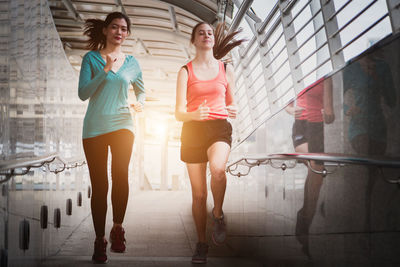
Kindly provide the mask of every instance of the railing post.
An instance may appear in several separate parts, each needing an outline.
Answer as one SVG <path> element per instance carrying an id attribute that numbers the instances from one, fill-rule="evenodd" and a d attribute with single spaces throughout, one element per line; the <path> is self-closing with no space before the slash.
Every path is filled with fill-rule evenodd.
<path id="1" fill-rule="evenodd" d="M 400 0 L 386 0 L 391 24 L 393 34 L 394 33 L 396 33 L 400 31 Z"/>
<path id="2" fill-rule="evenodd" d="M 272 65 L 267 66 L 272 60 L 270 53 L 266 53 L 271 48 L 267 41 L 263 46 L 262 42 L 264 38 L 264 32 L 259 33 L 258 30 L 256 35 L 257 39 L 257 44 L 259 48 L 260 57 L 264 75 L 264 79 L 265 87 L 267 98 L 268 103 L 271 113 L 274 113 L 278 111 L 279 107 L 274 103 L 274 99 L 276 99 L 272 90 L 275 86 L 275 80 L 273 79 L 268 80 L 268 79 L 272 74 Z M 256 23 L 256 29 L 259 29 L 263 23 L 261 21 L 260 23 Z M 278 9 L 277 12 L 281 12 Z"/>
<path id="3" fill-rule="evenodd" d="M 322 14 L 324 22 L 324 28 L 328 43 L 328 47 L 332 64 L 333 70 L 336 70 L 345 64 L 343 51 L 335 55 L 335 51 L 342 46 L 341 41 L 340 34 L 338 34 L 332 38 L 328 37 L 338 30 L 338 25 L 336 16 L 333 16 L 335 10 L 334 1 L 324 0 L 319 0 L 320 2 Z M 338 105 L 334 105 L 335 120 L 332 124 L 324 126 L 325 140 L 325 151 L 344 152 L 344 138 L 342 134 L 344 131 L 344 115 Z M 341 72 L 331 76 L 333 86 L 332 91 L 333 103 L 343 103 L 343 87 L 342 76 Z M 329 136 L 325 133 L 332 133 Z"/>
<path id="4" fill-rule="evenodd" d="M 279 9 L 281 13 L 281 21 L 283 28 L 284 37 L 285 37 L 289 63 L 293 85 L 296 94 L 300 92 L 304 87 L 304 81 L 296 82 L 302 79 L 302 71 L 300 67 L 296 69 L 296 66 L 300 63 L 300 59 L 298 53 L 295 53 L 298 47 L 296 37 L 293 37 L 296 32 L 294 27 L 294 23 L 290 23 L 292 16 L 290 10 L 287 11 L 287 14 L 283 14 L 286 8 L 290 3 L 288 0 L 284 1 L 279 1 Z"/>
<path id="5" fill-rule="evenodd" d="M 249 60 L 247 60 L 243 54 L 242 56 L 243 49 L 239 50 L 239 55 L 242 59 L 240 65 L 238 66 L 239 70 L 238 72 L 240 72 L 243 76 L 246 95 L 248 101 L 250 112 L 250 116 L 252 123 L 252 128 L 256 127 L 255 126 L 255 115 L 253 111 L 252 110 L 254 109 L 254 105 L 251 100 L 251 97 L 254 93 L 254 88 L 251 87 L 252 82 L 253 82 L 249 68 L 247 67 L 248 65 Z"/>
<path id="6" fill-rule="evenodd" d="M 310 5 L 311 13 L 312 16 L 319 12 L 320 8 L 321 10 L 321 16 L 317 16 L 312 20 L 314 31 L 317 31 L 320 25 L 324 25 L 325 23 L 322 13 L 322 5 L 321 0 L 313 0 L 315 1 L 311 1 Z M 321 29 L 320 32 L 315 35 L 315 40 L 316 48 L 318 48 L 324 44 L 325 40 L 327 40 L 328 36 L 326 35 L 326 31 Z M 318 65 L 327 57 L 323 55 L 324 51 L 322 48 L 321 50 L 317 51 L 316 54 L 316 65 Z M 318 79 L 331 70 L 325 70 L 321 67 L 316 70 L 316 79 Z M 331 59 L 331 54 L 329 50 L 329 56 Z M 333 68 L 332 63 L 330 64 L 331 68 Z M 323 35 L 325 36 L 321 36 L 321 33 L 325 34 Z M 326 66 L 326 62 L 324 65 Z"/>
<path id="7" fill-rule="evenodd" d="M 320 0 L 320 3 L 322 11 L 322 17 L 323 15 L 325 33 L 327 37 L 329 50 L 334 71 L 344 65 L 344 60 L 343 51 L 337 54 L 333 53 L 338 49 L 342 47 L 341 41 L 340 34 L 338 34 L 333 38 L 328 38 L 338 30 L 338 25 L 337 21 L 336 16 L 332 17 L 335 12 L 335 7 L 333 1 L 325 0 Z"/>
<path id="8" fill-rule="evenodd" d="M 247 11 L 250 7 L 252 3 L 255 0 L 242 0 L 238 12 L 235 17 L 234 17 L 231 25 L 229 31 L 232 32 L 236 30 L 240 24 Z M 236 0 L 235 2 L 237 2 Z"/>

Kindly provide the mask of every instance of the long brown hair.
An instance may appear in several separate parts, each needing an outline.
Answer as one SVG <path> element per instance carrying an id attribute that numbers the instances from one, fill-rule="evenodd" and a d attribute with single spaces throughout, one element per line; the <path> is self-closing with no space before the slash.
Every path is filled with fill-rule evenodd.
<path id="1" fill-rule="evenodd" d="M 86 49 L 95 50 L 99 50 L 103 49 L 106 45 L 106 37 L 103 33 L 103 28 L 105 28 L 115 19 L 125 19 L 127 26 L 127 30 L 129 35 L 131 31 L 130 32 L 131 23 L 129 17 L 124 14 L 120 12 L 113 12 L 108 14 L 105 20 L 97 19 L 86 19 L 84 27 L 84 32 L 83 34 L 89 37 L 87 44 Z"/>
<path id="2" fill-rule="evenodd" d="M 221 59 L 231 51 L 234 47 L 238 46 L 243 43 L 247 39 L 240 39 L 238 40 L 234 39 L 241 31 L 241 29 L 230 33 L 226 33 L 226 27 L 224 23 L 218 23 L 215 29 L 215 31 L 212 25 L 208 23 L 203 21 L 195 25 L 192 31 L 191 36 L 191 43 L 194 43 L 195 35 L 196 31 L 198 27 L 204 24 L 208 24 L 214 31 L 214 35 L 215 43 L 213 49 L 213 54 L 216 59 Z"/>

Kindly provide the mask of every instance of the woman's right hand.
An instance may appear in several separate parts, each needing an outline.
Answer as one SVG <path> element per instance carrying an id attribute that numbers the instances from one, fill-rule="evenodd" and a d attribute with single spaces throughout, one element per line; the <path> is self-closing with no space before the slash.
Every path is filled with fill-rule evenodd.
<path id="1" fill-rule="evenodd" d="M 114 63 L 117 59 L 117 57 L 114 57 L 109 54 L 106 54 L 106 64 L 104 68 L 104 70 L 106 73 L 111 70 Z"/>
<path id="2" fill-rule="evenodd" d="M 304 110 L 304 108 L 297 106 L 296 106 L 294 110 L 294 114 L 296 119 L 300 118 L 303 114 Z"/>
<path id="3" fill-rule="evenodd" d="M 296 119 L 300 118 L 302 116 L 304 109 L 304 108 L 297 106 L 291 105 L 287 105 L 285 109 L 289 114 L 294 115 Z"/>
<path id="4" fill-rule="evenodd" d="M 199 105 L 198 109 L 196 111 L 192 112 L 192 119 L 197 121 L 201 121 L 207 119 L 209 115 L 209 111 L 210 111 L 209 107 L 206 106 L 206 101 L 205 99 L 203 103 Z"/>

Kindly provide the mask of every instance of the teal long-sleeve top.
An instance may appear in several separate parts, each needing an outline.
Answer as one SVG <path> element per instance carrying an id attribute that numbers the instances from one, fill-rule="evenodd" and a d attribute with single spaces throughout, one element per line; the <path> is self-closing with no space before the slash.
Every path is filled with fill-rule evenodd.
<path id="1" fill-rule="evenodd" d="M 116 73 L 111 70 L 107 73 L 104 70 L 106 62 L 98 51 L 89 51 L 83 58 L 80 72 L 78 93 L 79 97 L 82 101 L 89 99 L 89 103 L 84 120 L 83 131 L 82 135 L 83 139 L 97 136 L 122 129 L 127 129 L 134 132 L 134 126 L 128 102 L 127 103 L 129 86 L 132 85 L 138 102 L 144 105 L 145 93 L 141 69 L 136 59 L 132 56 L 126 55 L 124 63 Z"/>

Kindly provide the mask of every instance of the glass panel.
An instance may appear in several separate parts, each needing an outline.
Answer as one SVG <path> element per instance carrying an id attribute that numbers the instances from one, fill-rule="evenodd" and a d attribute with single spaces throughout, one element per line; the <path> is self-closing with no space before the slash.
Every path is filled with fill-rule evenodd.
<path id="1" fill-rule="evenodd" d="M 58 153 L 65 159 L 74 158 L 83 160 L 82 141 L 81 133 L 86 106 L 77 96 L 78 76 L 67 59 L 46 0 L 3 0 L 0 4 L 0 135 L 0 160 L 20 159 L 46 155 L 52 153 Z M 47 205 L 49 214 L 49 221 L 53 222 L 53 212 L 57 207 L 65 215 L 67 198 L 76 199 L 78 191 L 86 193 L 88 186 L 88 178 L 87 165 L 83 167 L 65 170 L 57 175 L 46 170 L 46 168 L 32 168 L 26 175 L 14 177 L 10 182 L 1 184 L 3 192 L 0 201 L 1 217 L 0 221 L 1 266 L 4 262 L 4 251 L 8 254 L 8 266 L 26 266 L 35 265 L 49 255 L 53 255 L 60 251 L 60 246 L 78 225 L 89 215 L 90 199 L 83 197 L 83 205 L 78 213 L 74 207 L 73 220 L 63 216 L 62 227 L 59 231 L 41 229 L 39 222 L 42 205 Z M 19 232 L 19 226 L 23 218 L 30 223 L 30 250 L 19 249 Z M 51 169 L 59 167 L 53 162 Z M 47 228 L 53 228 L 52 224 Z"/>
<path id="2" fill-rule="evenodd" d="M 384 178 L 398 178 L 400 170 L 396 168 L 381 168 L 363 165 L 363 160 L 358 165 L 346 164 L 338 168 L 326 163 L 315 161 L 309 163 L 314 170 L 320 171 L 325 168 L 333 172 L 324 177 L 315 173 L 302 162 L 272 160 L 271 164 L 252 167 L 248 176 L 229 179 L 231 188 L 241 193 L 239 199 L 235 199 L 236 206 L 245 207 L 238 217 L 238 233 L 248 231 L 260 238 L 252 251 L 272 262 L 279 262 L 289 260 L 298 261 L 299 257 L 306 259 L 311 256 L 314 260 L 325 261 L 328 257 L 338 265 L 345 265 L 355 259 L 357 263 L 385 265 L 390 261 L 397 262 L 398 249 L 394 244 L 398 244 L 398 220 L 400 213 L 398 206 L 398 189 L 396 185 L 385 183 Z M 399 76 L 400 34 L 386 38 L 376 46 L 350 61 L 340 70 L 334 74 L 320 79 L 303 90 L 294 98 L 294 88 L 281 98 L 292 101 L 276 113 L 239 145 L 233 148 L 231 155 L 232 159 L 255 156 L 261 157 L 275 153 L 342 153 L 350 159 L 364 156 L 384 160 L 389 158 L 398 161 L 400 154 L 400 83 Z M 289 166 L 284 172 L 280 167 L 283 162 Z M 241 169 L 242 173 L 246 173 L 246 169 Z M 383 245 L 385 249 L 377 249 Z"/>

